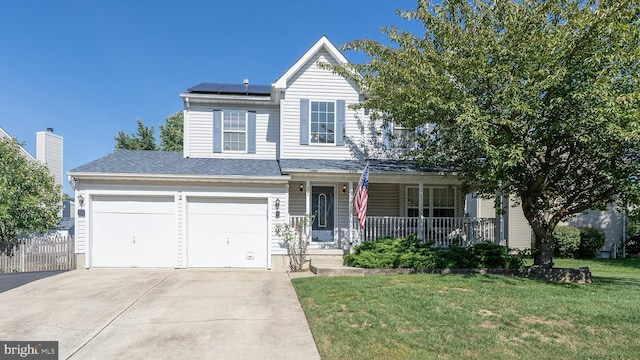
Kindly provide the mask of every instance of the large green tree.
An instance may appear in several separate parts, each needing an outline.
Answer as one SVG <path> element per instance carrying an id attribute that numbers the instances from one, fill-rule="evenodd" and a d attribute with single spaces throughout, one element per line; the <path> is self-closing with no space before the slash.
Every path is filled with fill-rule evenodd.
<path id="1" fill-rule="evenodd" d="M 137 122 L 138 129 L 136 134 L 127 134 L 121 130 L 115 138 L 116 142 L 115 149 L 118 150 L 158 150 L 154 135 L 155 130 L 154 130 L 153 126 L 146 126 L 140 118 Z"/>
<path id="2" fill-rule="evenodd" d="M 115 150 L 146 150 L 179 151 L 183 150 L 183 112 L 176 112 L 165 119 L 165 124 L 159 126 L 160 130 L 160 146 L 158 146 L 155 137 L 155 130 L 153 126 L 146 126 L 141 119 L 137 119 L 137 134 L 128 134 L 121 130 L 115 138 L 116 141 Z"/>
<path id="3" fill-rule="evenodd" d="M 160 125 L 160 146 L 163 151 L 183 151 L 183 112 L 179 111 L 166 118 L 165 125 Z"/>
<path id="4" fill-rule="evenodd" d="M 10 249 L 17 243 L 17 234 L 35 231 L 47 231 L 59 222 L 58 213 L 61 207 L 63 198 L 60 186 L 55 184 L 54 179 L 44 165 L 26 158 L 20 151 L 20 144 L 14 139 L 6 138 L 0 140 L 0 252 Z"/>
<path id="5" fill-rule="evenodd" d="M 509 195 L 517 199 L 534 233 L 534 264 L 543 267 L 551 267 L 554 242 L 553 231 L 558 223 L 591 208 L 602 208 L 608 203 L 636 199 L 640 136 L 640 1 L 550 0 L 444 1 L 438 4 L 420 0 L 415 11 L 398 11 L 400 16 L 423 24 L 423 32 L 417 35 L 391 26 L 383 29 L 390 39 L 390 46 L 371 40 L 356 40 L 344 46 L 346 50 L 361 51 L 370 58 L 367 62 L 339 67 L 325 66 L 357 82 L 369 96 L 362 106 L 374 110 L 374 115 L 410 128 L 433 124 L 433 131 L 416 137 L 421 145 L 411 156 L 421 163 L 447 166 L 456 171 L 466 185 L 487 196 Z"/>

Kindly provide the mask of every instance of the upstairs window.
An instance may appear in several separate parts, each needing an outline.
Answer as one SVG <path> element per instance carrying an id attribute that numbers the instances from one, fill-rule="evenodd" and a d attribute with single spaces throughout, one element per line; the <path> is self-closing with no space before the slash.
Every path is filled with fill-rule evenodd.
<path id="1" fill-rule="evenodd" d="M 427 124 L 418 126 L 414 128 L 408 128 L 387 121 L 383 129 L 382 139 L 383 143 L 387 149 L 416 150 L 422 149 L 420 143 L 425 141 L 428 136 L 429 141 L 435 141 L 437 138 L 434 124 Z"/>
<path id="2" fill-rule="evenodd" d="M 310 133 L 311 143 L 322 144 L 335 144 L 335 102 L 327 102 L 311 101 L 311 105 L 310 122 L 311 126 Z"/>
<path id="3" fill-rule="evenodd" d="M 223 147 L 224 151 L 246 151 L 247 137 L 247 111 L 223 111 Z"/>
<path id="4" fill-rule="evenodd" d="M 333 144 L 336 146 L 345 146 L 345 130 L 346 108 L 345 100 L 327 101 L 311 101 L 308 99 L 300 99 L 300 145 L 321 144 Z"/>
<path id="5" fill-rule="evenodd" d="M 256 123 L 256 111 L 248 110 L 219 110 L 213 110 L 213 153 L 232 152 L 256 154 L 256 134 L 257 130 Z"/>

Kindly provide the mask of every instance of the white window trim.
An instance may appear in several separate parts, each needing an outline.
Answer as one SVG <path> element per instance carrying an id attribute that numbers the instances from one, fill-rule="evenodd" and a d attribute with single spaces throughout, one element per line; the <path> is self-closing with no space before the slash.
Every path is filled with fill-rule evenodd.
<path id="1" fill-rule="evenodd" d="M 453 190 L 453 217 L 457 217 L 456 216 L 458 201 L 457 190 L 455 187 L 450 190 Z M 430 211 L 432 215 L 433 214 L 433 210 L 440 209 L 451 209 L 451 207 L 436 206 L 433 202 L 433 197 L 430 197 L 430 201 L 432 202 L 430 209 L 434 209 Z M 442 186 L 437 186 L 435 187 L 431 187 L 430 189 L 432 195 L 433 195 L 433 191 L 431 191 L 431 189 L 448 189 L 448 187 Z"/>
<path id="2" fill-rule="evenodd" d="M 419 189 L 419 186 L 415 185 L 407 185 L 405 189 L 404 211 L 407 217 L 410 215 L 408 213 L 409 209 L 418 209 L 419 215 L 425 209 L 428 209 L 428 216 L 424 217 L 434 217 L 434 210 L 443 209 L 449 209 L 453 208 L 454 216 L 455 218 L 457 213 L 458 207 L 458 189 L 452 187 L 453 193 L 453 207 L 436 206 L 434 202 L 434 189 L 449 189 L 445 186 L 424 186 L 423 191 L 423 198 L 426 196 L 428 201 L 424 201 L 423 205 L 424 209 L 420 209 L 419 210 L 419 206 L 409 206 L 409 189 Z"/>
<path id="3" fill-rule="evenodd" d="M 248 151 L 248 110 L 232 109 L 227 109 L 222 111 L 221 122 L 221 129 L 222 153 L 247 153 Z M 243 131 L 229 130 L 225 130 L 225 126 L 224 117 L 225 113 L 243 113 L 244 115 L 245 130 Z M 225 150 L 225 143 L 224 136 L 226 132 L 231 133 L 240 133 L 244 132 L 245 143 L 244 141 L 245 149 L 243 150 Z"/>
<path id="4" fill-rule="evenodd" d="M 309 136 L 309 145 L 316 146 L 336 146 L 337 126 L 337 101 L 333 100 L 334 101 L 328 100 L 309 100 Z M 312 115 L 311 117 L 313 105 L 314 101 L 316 103 L 334 103 L 334 109 L 333 113 L 334 117 L 333 122 L 334 126 L 334 130 L 333 135 L 334 135 L 333 142 L 321 143 L 317 142 L 313 142 L 312 129 Z"/>

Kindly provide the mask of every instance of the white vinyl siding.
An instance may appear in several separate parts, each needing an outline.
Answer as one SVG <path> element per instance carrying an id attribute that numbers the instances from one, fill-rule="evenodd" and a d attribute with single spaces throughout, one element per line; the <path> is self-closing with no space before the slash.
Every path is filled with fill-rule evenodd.
<path id="1" fill-rule="evenodd" d="M 306 212 L 306 193 L 304 190 L 302 191 L 299 190 L 299 183 L 295 183 L 291 182 L 289 188 L 289 211 L 290 215 L 295 216 L 304 215 Z"/>
<path id="2" fill-rule="evenodd" d="M 400 200 L 400 185 L 396 184 L 373 183 L 369 183 L 369 193 L 367 215 L 370 216 L 400 216 L 400 211 L 401 207 Z M 355 183 L 354 188 L 358 185 Z"/>
<path id="3" fill-rule="evenodd" d="M 509 247 L 520 249 L 531 248 L 531 242 L 532 230 L 522 211 L 521 207 L 517 207 L 509 206 L 505 215 L 504 213 L 505 238 L 508 242 Z"/>
<path id="4" fill-rule="evenodd" d="M 281 128 L 282 132 L 281 139 L 281 158 L 304 159 L 353 159 L 348 146 L 326 146 L 300 145 L 300 99 L 309 99 L 313 102 L 318 101 L 334 102 L 338 100 L 344 100 L 346 104 L 345 123 L 345 137 L 350 138 L 357 143 L 361 142 L 361 134 L 358 122 L 368 123 L 362 110 L 355 111 L 349 108 L 350 104 L 358 103 L 360 98 L 357 87 L 352 83 L 328 70 L 320 69 L 317 65 L 317 61 L 338 64 L 326 51 L 321 50 L 308 61 L 307 65 L 302 67 L 299 72 L 292 77 L 286 90 L 286 97 L 281 102 Z"/>
<path id="5" fill-rule="evenodd" d="M 187 131 L 185 143 L 190 147 L 185 152 L 189 158 L 213 158 L 217 157 L 222 158 L 265 159 L 276 159 L 277 149 L 279 140 L 280 124 L 278 108 L 250 108 L 246 110 L 256 110 L 256 154 L 249 154 L 245 151 L 239 152 L 229 152 L 213 153 L 213 107 L 197 106 L 192 106 L 184 120 L 190 123 L 184 128 Z"/>
<path id="6" fill-rule="evenodd" d="M 63 174 L 63 139 L 62 137 L 47 131 L 37 132 L 36 159 L 45 164 L 51 174 L 54 178 L 56 184 L 62 186 L 64 177 Z"/>

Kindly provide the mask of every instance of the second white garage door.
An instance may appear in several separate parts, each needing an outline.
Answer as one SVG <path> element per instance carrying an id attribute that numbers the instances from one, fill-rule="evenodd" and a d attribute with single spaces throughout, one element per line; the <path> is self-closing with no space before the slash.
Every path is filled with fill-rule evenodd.
<path id="1" fill-rule="evenodd" d="M 267 212 L 267 199 L 217 198 L 189 198 L 187 210 L 187 227 L 188 267 L 252 267 L 267 268 L 268 231 Z"/>

